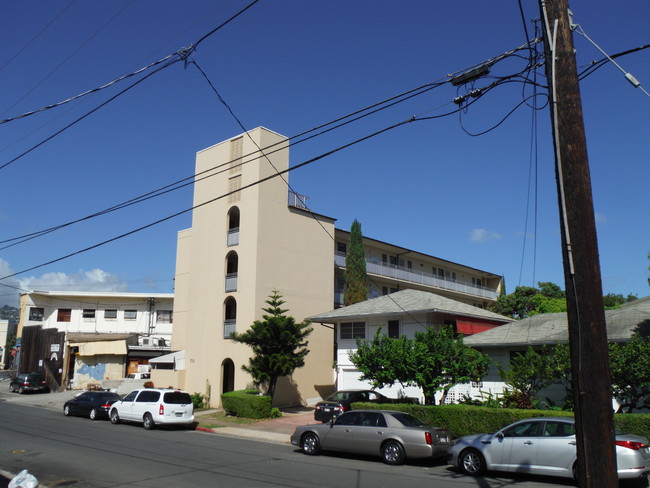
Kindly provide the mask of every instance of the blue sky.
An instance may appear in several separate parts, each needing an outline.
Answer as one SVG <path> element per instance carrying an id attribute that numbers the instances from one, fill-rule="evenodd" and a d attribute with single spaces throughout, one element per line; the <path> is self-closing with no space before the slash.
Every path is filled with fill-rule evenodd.
<path id="1" fill-rule="evenodd" d="M 496 87 L 459 114 L 407 124 L 290 173 L 292 188 L 310 197 L 311 210 L 337 218 L 337 227 L 348 230 L 354 218 L 361 222 L 364 235 L 506 276 L 507 289 L 549 280 L 564 288 L 557 200 L 548 107 L 538 110 L 534 119 L 531 98 L 496 128 L 481 136 L 470 136 L 490 129 L 533 92 L 530 84 L 508 83 Z M 192 56 L 246 128 L 265 127 L 290 136 L 472 66 L 522 45 L 526 39 L 518 2 L 452 2 L 372 0 L 313 2 L 294 0 L 261 0 L 239 17 L 201 42 Z M 18 157 L 142 78 L 135 77 L 62 106 L 0 125 L 0 240 L 5 241 L 78 219 L 192 175 L 195 152 L 243 132 L 196 67 L 179 62 L 158 72 L 24 156 Z M 237 0 L 180 2 L 144 0 L 100 2 L 5 1 L 0 8 L 0 111 L 2 120 L 55 104 L 132 72 L 196 42 L 250 2 Z M 604 293 L 648 295 L 648 170 L 650 97 L 630 85 L 615 66 L 606 64 L 581 82 L 601 263 Z M 147 202 L 82 222 L 0 251 L 0 277 L 20 273 L 1 282 L 25 289 L 172 292 L 177 232 L 190 226 L 189 213 L 90 251 L 26 272 L 22 271 L 90 247 L 191 207 L 191 186 Z M 416 115 L 435 116 L 456 110 L 453 100 L 467 91 L 447 84 L 353 124 L 291 148 L 292 166 Z M 596 0 L 572 3 L 574 21 L 609 55 L 649 43 L 648 27 L 649 2 Z M 650 49 L 617 59 L 650 92 Z M 492 67 L 492 77 L 476 81 L 474 89 L 524 69 L 526 61 L 512 56 Z M 584 36 L 574 34 L 579 67 L 604 57 Z M 523 1 L 525 24 L 532 37 L 538 12 L 537 1 Z M 16 289 L 2 287 L 0 303 L 16 304 Z M 544 83 L 543 67 L 536 78 Z M 545 97 L 536 97 L 540 109 Z"/>

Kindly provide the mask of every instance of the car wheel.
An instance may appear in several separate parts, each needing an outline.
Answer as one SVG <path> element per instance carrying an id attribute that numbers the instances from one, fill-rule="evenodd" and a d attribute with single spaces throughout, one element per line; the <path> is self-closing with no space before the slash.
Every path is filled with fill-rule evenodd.
<path id="1" fill-rule="evenodd" d="M 382 458 L 385 464 L 394 465 L 402 464 L 405 460 L 406 457 L 403 446 L 398 442 L 393 440 L 390 440 L 383 445 L 381 452 Z"/>
<path id="2" fill-rule="evenodd" d="M 10 384 L 9 389 L 9 391 L 13 393 L 14 392 L 16 391 L 14 385 Z"/>
<path id="3" fill-rule="evenodd" d="M 92 420 L 97 420 L 98 416 L 98 414 L 97 409 L 94 408 L 90 410 L 89 414 L 89 418 Z"/>
<path id="4" fill-rule="evenodd" d="M 150 430 L 154 428 L 155 424 L 152 417 L 149 413 L 146 413 L 143 418 L 143 425 L 144 429 L 149 430 Z"/>
<path id="5" fill-rule="evenodd" d="M 25 393 L 24 392 L 24 388 L 22 386 L 20 387 L 19 388 L 18 393 L 21 394 Z"/>
<path id="6" fill-rule="evenodd" d="M 459 466 L 462 473 L 466 475 L 475 476 L 482 475 L 486 470 L 486 465 L 484 457 L 477 450 L 471 449 L 461 452 L 459 459 Z"/>
<path id="7" fill-rule="evenodd" d="M 315 434 L 310 432 L 302 436 L 301 442 L 301 448 L 303 452 L 308 455 L 316 455 L 320 453 L 320 442 L 318 436 Z"/>
<path id="8" fill-rule="evenodd" d="M 69 416 L 71 415 L 71 411 L 69 406 L 65 404 L 63 412 L 65 416 Z"/>
<path id="9" fill-rule="evenodd" d="M 112 424 L 119 424 L 120 422 L 120 418 L 117 410 L 116 409 L 112 409 L 110 413 L 110 420 Z"/>

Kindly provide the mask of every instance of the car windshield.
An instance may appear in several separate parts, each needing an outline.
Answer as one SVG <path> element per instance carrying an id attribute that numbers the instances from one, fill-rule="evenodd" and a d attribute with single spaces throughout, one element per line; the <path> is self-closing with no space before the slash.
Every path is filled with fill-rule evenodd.
<path id="1" fill-rule="evenodd" d="M 423 427 L 428 425 L 423 422 L 410 414 L 405 413 L 393 413 L 392 416 L 405 426 L 408 427 Z"/>
<path id="2" fill-rule="evenodd" d="M 164 394 L 164 402 L 168 404 L 191 404 L 192 402 L 190 395 L 188 393 L 180 392 L 168 392 Z"/>
<path id="3" fill-rule="evenodd" d="M 350 398 L 354 392 L 339 391 L 332 394 L 326 398 L 326 401 L 337 401 L 335 402 L 346 401 L 350 399 Z"/>

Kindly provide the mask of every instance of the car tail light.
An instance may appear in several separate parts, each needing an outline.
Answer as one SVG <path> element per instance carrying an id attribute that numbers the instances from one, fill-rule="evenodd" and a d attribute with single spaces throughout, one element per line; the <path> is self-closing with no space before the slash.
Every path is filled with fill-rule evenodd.
<path id="1" fill-rule="evenodd" d="M 342 413 L 348 410 L 350 410 L 350 406 L 346 406 L 342 404 L 339 404 L 338 407 Z"/>
<path id="2" fill-rule="evenodd" d="M 432 435 L 430 432 L 427 431 L 424 433 L 425 437 L 425 441 L 427 445 L 432 445 L 433 442 Z"/>
<path id="3" fill-rule="evenodd" d="M 625 441 L 619 440 L 621 441 L 616 441 L 616 445 L 634 450 L 639 450 L 648 447 L 647 445 L 641 442 L 631 441 Z"/>
<path id="4" fill-rule="evenodd" d="M 29 386 L 29 383 L 26 379 L 23 383 L 23 386 Z"/>
<path id="5" fill-rule="evenodd" d="M 112 404 L 107 402 L 107 403 L 102 404 L 100 407 L 100 408 L 104 408 L 106 409 L 110 408 L 111 405 Z"/>
<path id="6" fill-rule="evenodd" d="M 159 406 L 159 415 L 164 415 L 164 406 L 165 405 L 161 404 Z"/>

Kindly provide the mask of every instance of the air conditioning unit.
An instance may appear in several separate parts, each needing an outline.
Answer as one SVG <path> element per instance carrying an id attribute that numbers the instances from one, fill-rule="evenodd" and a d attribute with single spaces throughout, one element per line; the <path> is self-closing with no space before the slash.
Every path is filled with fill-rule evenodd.
<path id="1" fill-rule="evenodd" d="M 163 347 L 167 344 L 166 343 L 165 339 L 161 338 L 159 339 L 158 340 L 158 346 Z"/>
<path id="2" fill-rule="evenodd" d="M 142 345 L 146 346 L 150 345 L 150 338 L 146 337 L 148 338 L 142 338 Z"/>

